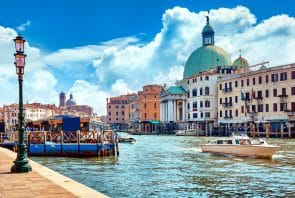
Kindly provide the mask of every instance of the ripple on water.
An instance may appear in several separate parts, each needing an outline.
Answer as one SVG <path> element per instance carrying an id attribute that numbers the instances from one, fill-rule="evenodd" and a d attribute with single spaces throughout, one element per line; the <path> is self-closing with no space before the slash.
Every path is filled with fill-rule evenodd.
<path id="1" fill-rule="evenodd" d="M 163 136 L 134 136 L 137 140 L 137 144 L 120 144 L 120 157 L 93 158 L 83 159 L 73 158 L 56 158 L 34 157 L 32 159 L 59 172 L 91 187 L 111 197 L 216 197 L 241 196 L 252 197 L 291 196 L 295 191 L 295 152 L 295 140 L 272 139 L 267 142 L 277 144 L 281 147 L 279 151 L 272 160 L 249 158 L 243 158 L 231 156 L 224 156 L 201 153 L 200 145 L 214 139 L 214 138 L 197 137 Z"/>

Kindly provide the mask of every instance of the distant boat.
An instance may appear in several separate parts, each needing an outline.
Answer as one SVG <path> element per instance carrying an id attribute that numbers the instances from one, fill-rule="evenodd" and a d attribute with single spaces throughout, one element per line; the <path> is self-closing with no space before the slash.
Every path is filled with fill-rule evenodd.
<path id="1" fill-rule="evenodd" d="M 253 140 L 248 137 L 249 136 L 244 135 L 240 136 L 234 135 L 233 137 L 227 138 L 219 139 L 211 143 L 201 145 L 201 148 L 202 152 L 218 154 L 227 154 L 239 156 L 254 157 L 272 157 L 275 153 L 279 147 L 274 145 L 271 145 L 267 144 L 265 140 Z"/>
<path id="2" fill-rule="evenodd" d="M 136 139 L 131 137 L 130 138 L 122 137 L 118 137 L 118 142 L 121 143 L 136 143 Z"/>
<path id="3" fill-rule="evenodd" d="M 178 136 L 196 136 L 197 134 L 195 130 L 189 130 L 191 131 L 183 130 L 180 130 L 176 131 L 175 135 Z"/>

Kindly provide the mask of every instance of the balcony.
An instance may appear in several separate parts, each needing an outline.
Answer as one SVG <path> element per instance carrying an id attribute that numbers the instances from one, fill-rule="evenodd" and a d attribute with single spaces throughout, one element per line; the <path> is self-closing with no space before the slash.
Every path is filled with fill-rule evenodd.
<path id="1" fill-rule="evenodd" d="M 224 94 L 225 93 L 228 93 L 233 91 L 232 87 L 228 87 L 230 88 L 226 88 L 222 90 Z"/>
<path id="2" fill-rule="evenodd" d="M 232 107 L 232 103 L 224 103 L 221 105 L 225 108 L 229 108 Z"/>
<path id="3" fill-rule="evenodd" d="M 227 117 L 227 115 L 223 118 L 226 119 L 232 119 L 233 118 L 232 115 L 228 115 Z"/>
<path id="4" fill-rule="evenodd" d="M 257 113 L 258 112 L 252 111 L 254 112 L 250 112 L 249 115 L 251 118 L 254 118 L 255 115 L 256 117 Z"/>
<path id="5" fill-rule="evenodd" d="M 286 112 L 288 116 L 295 116 L 295 111 L 293 110 L 294 111 L 290 110 L 287 109 L 283 111 Z"/>
<path id="6" fill-rule="evenodd" d="M 254 99 L 256 99 L 258 103 L 261 103 L 263 99 L 263 97 L 262 96 L 258 96 Z"/>
<path id="7" fill-rule="evenodd" d="M 277 96 L 280 98 L 281 103 L 284 103 L 286 100 L 288 96 L 287 94 L 282 94 Z"/>

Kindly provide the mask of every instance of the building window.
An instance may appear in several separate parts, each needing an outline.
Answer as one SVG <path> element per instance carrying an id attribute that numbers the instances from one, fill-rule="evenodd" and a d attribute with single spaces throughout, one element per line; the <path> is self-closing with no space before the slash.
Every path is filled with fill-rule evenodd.
<path id="1" fill-rule="evenodd" d="M 111 118 L 109 118 L 109 121 L 111 121 Z"/>
<path id="2" fill-rule="evenodd" d="M 198 114 L 197 113 L 193 113 L 193 118 L 198 118 Z"/>
<path id="3" fill-rule="evenodd" d="M 210 107 L 210 102 L 211 101 L 207 100 L 205 102 L 205 107 Z"/>
<path id="4" fill-rule="evenodd" d="M 190 109 L 190 103 L 187 103 L 187 109 Z"/>
<path id="5" fill-rule="evenodd" d="M 278 74 L 277 73 L 270 75 L 272 76 L 272 80 L 271 78 L 272 82 L 277 82 L 278 80 Z"/>
<path id="6" fill-rule="evenodd" d="M 120 107 L 123 109 L 125 109 L 125 106 L 123 105 Z"/>
<path id="7" fill-rule="evenodd" d="M 252 105 L 252 112 L 256 112 L 256 105 Z"/>
<path id="8" fill-rule="evenodd" d="M 190 96 L 190 92 L 188 90 L 187 95 L 188 99 Z"/>
<path id="9" fill-rule="evenodd" d="M 195 96 L 197 96 L 197 90 L 195 89 L 192 90 L 192 94 L 193 98 Z"/>
<path id="10" fill-rule="evenodd" d="M 238 103 L 238 96 L 235 96 L 235 103 Z"/>
<path id="11" fill-rule="evenodd" d="M 277 97 L 277 89 L 273 89 L 273 97 Z"/>
<path id="12" fill-rule="evenodd" d="M 294 112 L 295 112 L 295 102 L 292 102 L 291 105 L 291 111 Z"/>
<path id="13" fill-rule="evenodd" d="M 109 115 L 111 115 L 111 112 L 109 112 Z"/>
<path id="14" fill-rule="evenodd" d="M 187 84 L 189 84 L 189 80 L 187 80 Z"/>
<path id="15" fill-rule="evenodd" d="M 146 120 L 147 118 L 147 113 L 144 113 L 144 116 Z"/>
<path id="16" fill-rule="evenodd" d="M 190 114 L 188 112 L 188 120 L 190 120 Z"/>
<path id="17" fill-rule="evenodd" d="M 241 113 L 244 113 L 244 106 L 241 106 Z"/>
<path id="18" fill-rule="evenodd" d="M 258 112 L 263 112 L 263 104 L 259 104 L 258 107 Z"/>
<path id="19" fill-rule="evenodd" d="M 205 95 L 209 95 L 209 87 L 205 87 Z"/>
<path id="20" fill-rule="evenodd" d="M 252 80 L 252 84 L 255 85 L 256 84 L 255 80 L 256 82 L 255 76 Z"/>
<path id="21" fill-rule="evenodd" d="M 209 76 L 205 76 L 205 80 L 209 80 Z"/>
<path id="22" fill-rule="evenodd" d="M 144 107 L 146 110 L 147 107 L 146 103 L 144 103 Z"/>
<path id="23" fill-rule="evenodd" d="M 235 87 L 238 87 L 238 81 L 235 81 Z"/>
<path id="24" fill-rule="evenodd" d="M 244 87 L 244 80 L 241 80 L 241 87 Z"/>
<path id="25" fill-rule="evenodd" d="M 292 71 L 291 76 L 292 79 L 295 79 L 295 71 Z"/>
<path id="26" fill-rule="evenodd" d="M 295 87 L 291 87 L 291 95 L 295 95 Z"/>
<path id="27" fill-rule="evenodd" d="M 203 101 L 200 101 L 200 108 L 203 107 Z"/>
<path id="28" fill-rule="evenodd" d="M 222 84 L 219 84 L 219 90 L 222 90 Z"/>
<path id="29" fill-rule="evenodd" d="M 269 81 L 269 76 L 267 74 L 265 77 L 265 83 L 268 83 Z"/>
<path id="30" fill-rule="evenodd" d="M 220 104 L 222 104 L 222 98 L 220 98 Z"/>
<path id="31" fill-rule="evenodd" d="M 276 112 L 277 112 L 277 103 L 273 103 L 273 111 Z"/>
<path id="32" fill-rule="evenodd" d="M 116 119 L 118 122 L 118 117 Z"/>
<path id="33" fill-rule="evenodd" d="M 157 108 L 157 103 L 154 103 L 154 108 Z"/>
<path id="34" fill-rule="evenodd" d="M 235 112 L 235 116 L 238 117 L 238 109 L 236 109 Z"/>
<path id="35" fill-rule="evenodd" d="M 210 118 L 210 112 L 205 112 L 205 116 L 206 118 Z"/>
<path id="36" fill-rule="evenodd" d="M 266 112 L 269 112 L 269 104 L 266 104 L 265 107 Z"/>
<path id="37" fill-rule="evenodd" d="M 262 98 L 262 91 L 257 91 L 257 96 L 258 98 Z"/>
<path id="38" fill-rule="evenodd" d="M 222 117 L 222 111 L 220 111 L 219 116 L 221 119 Z"/>
<path id="39" fill-rule="evenodd" d="M 284 81 L 287 80 L 287 72 L 284 72 L 280 73 L 280 81 Z"/>
<path id="40" fill-rule="evenodd" d="M 282 95 L 285 96 L 286 96 L 286 88 L 282 88 Z"/>
<path id="41" fill-rule="evenodd" d="M 287 103 L 280 103 L 280 111 L 285 111 L 287 108 Z"/>
<path id="42" fill-rule="evenodd" d="M 200 91 L 200 95 L 203 95 L 203 90 L 201 86 Z"/>
<path id="43" fill-rule="evenodd" d="M 154 113 L 154 117 L 156 120 L 157 116 L 157 113 Z"/>
<path id="44" fill-rule="evenodd" d="M 249 86 L 249 79 L 246 80 L 247 86 Z"/>
<path id="45" fill-rule="evenodd" d="M 111 109 L 111 105 L 109 105 L 109 109 Z"/>
<path id="46" fill-rule="evenodd" d="M 124 117 L 125 112 L 123 111 L 121 112 Z"/>
<path id="47" fill-rule="evenodd" d="M 202 81 L 202 75 L 200 78 L 200 81 Z"/>
<path id="48" fill-rule="evenodd" d="M 262 84 L 262 76 L 259 76 L 259 84 Z"/>
<path id="49" fill-rule="evenodd" d="M 202 119 L 203 117 L 203 112 L 201 112 L 201 114 L 200 115 Z"/>
<path id="50" fill-rule="evenodd" d="M 196 111 L 197 107 L 197 102 L 193 102 L 193 109 L 195 109 Z"/>
<path id="51" fill-rule="evenodd" d="M 269 96 L 269 90 L 265 90 L 265 97 L 268 98 Z"/>
<path id="52" fill-rule="evenodd" d="M 114 107 L 117 109 L 120 107 L 117 105 Z"/>
<path id="53" fill-rule="evenodd" d="M 118 115 L 118 112 L 116 112 L 116 115 Z"/>

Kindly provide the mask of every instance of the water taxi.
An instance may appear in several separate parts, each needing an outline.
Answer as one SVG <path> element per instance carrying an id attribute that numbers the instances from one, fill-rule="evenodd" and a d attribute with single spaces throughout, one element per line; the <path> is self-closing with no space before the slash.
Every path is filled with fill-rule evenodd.
<path id="1" fill-rule="evenodd" d="M 273 156 L 277 150 L 279 146 L 271 145 L 267 144 L 266 141 L 261 139 L 255 140 L 250 139 L 248 136 L 244 135 L 233 135 L 233 136 L 229 138 L 219 139 L 211 143 L 201 145 L 201 148 L 202 152 L 208 153 L 221 154 L 226 154 L 239 156 L 252 157 L 266 157 L 268 158 Z"/>

